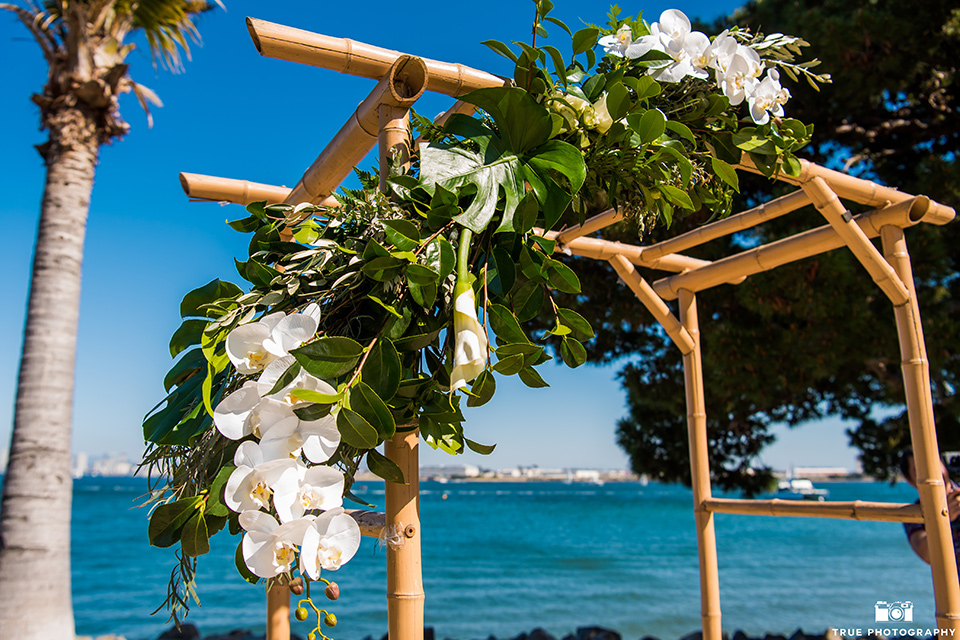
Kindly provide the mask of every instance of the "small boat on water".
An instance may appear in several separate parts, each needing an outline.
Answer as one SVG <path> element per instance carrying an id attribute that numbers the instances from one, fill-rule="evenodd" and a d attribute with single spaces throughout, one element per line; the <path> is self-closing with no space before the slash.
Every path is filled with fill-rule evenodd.
<path id="1" fill-rule="evenodd" d="M 815 488 L 813 484 L 809 479 L 797 478 L 790 478 L 779 481 L 775 497 L 782 498 L 824 501 L 829 494 L 829 490 Z"/>

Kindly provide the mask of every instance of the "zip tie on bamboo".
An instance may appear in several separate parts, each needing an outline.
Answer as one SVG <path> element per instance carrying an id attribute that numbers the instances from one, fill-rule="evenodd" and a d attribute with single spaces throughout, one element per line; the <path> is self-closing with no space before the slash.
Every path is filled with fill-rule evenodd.
<path id="1" fill-rule="evenodd" d="M 815 177 L 801 187 L 810 197 L 817 209 L 843 240 L 857 259 L 864 267 L 878 286 L 896 307 L 909 302 L 910 294 L 903 282 L 860 227 L 854 222 L 849 212 L 822 177 Z"/>
<path id="2" fill-rule="evenodd" d="M 361 535 L 364 536 L 382 539 L 385 534 L 386 526 L 386 517 L 384 513 L 365 510 L 358 510 L 348 509 L 344 512 L 356 521 L 360 528 Z"/>
<path id="3" fill-rule="evenodd" d="M 332 70 L 351 75 L 377 79 L 381 79 L 402 53 L 352 40 L 328 36 L 248 17 L 246 21 L 249 33 L 258 52 L 264 56 Z M 492 74 L 459 64 L 423 59 L 427 69 L 426 90 L 457 97 L 476 89 L 503 86 L 511 81 Z"/>
<path id="4" fill-rule="evenodd" d="M 617 255 L 609 259 L 610 263 L 624 282 L 663 327 L 669 336 L 685 356 L 696 348 L 692 337 L 670 310 L 666 304 L 654 291 L 647 281 L 640 276 L 634 265 L 621 255 Z"/>
<path id="5" fill-rule="evenodd" d="M 408 109 L 424 92 L 427 71 L 423 59 L 402 55 L 393 64 L 374 89 L 360 105 L 306 172 L 285 200 L 286 203 L 319 202 L 329 196 L 377 143 L 379 132 L 379 109 L 381 105 Z"/>
<path id="6" fill-rule="evenodd" d="M 831 226 L 826 225 L 718 260 L 703 267 L 655 281 L 652 286 L 659 295 L 666 300 L 677 299 L 680 289 L 699 291 L 729 282 L 734 278 L 740 278 L 741 282 L 748 276 L 770 270 L 785 264 L 824 253 L 844 246 L 844 242 Z M 930 207 L 931 201 L 923 196 L 916 196 L 910 199 L 856 216 L 852 218 L 870 238 L 878 236 L 883 226 L 908 227 L 923 221 L 939 225 L 946 216 L 942 210 L 953 211 L 948 207 Z"/>
<path id="7" fill-rule="evenodd" d="M 651 257 L 655 257 L 683 251 L 729 234 L 748 229 L 806 206 L 811 202 L 809 196 L 801 190 L 792 193 L 719 221 L 711 223 L 657 244 L 645 248 L 645 253 Z"/>
<path id="8" fill-rule="evenodd" d="M 705 509 L 711 512 L 750 515 L 804 517 L 815 517 L 871 521 L 923 523 L 920 505 L 905 503 L 884 503 L 864 501 L 812 502 L 779 499 L 757 500 L 710 498 L 703 501 Z"/>
<path id="9" fill-rule="evenodd" d="M 234 179 L 182 172 L 179 177 L 181 185 L 188 198 L 194 199 L 246 205 L 254 202 L 265 201 L 269 204 L 282 203 L 290 193 L 290 188 Z M 339 207 L 340 203 L 334 197 L 328 197 L 318 204 L 325 207 Z"/>

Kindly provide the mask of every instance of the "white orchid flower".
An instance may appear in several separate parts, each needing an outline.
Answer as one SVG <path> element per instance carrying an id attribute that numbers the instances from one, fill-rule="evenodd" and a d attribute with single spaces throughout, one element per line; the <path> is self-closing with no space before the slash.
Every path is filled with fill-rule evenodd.
<path id="1" fill-rule="evenodd" d="M 300 570 L 313 580 L 319 580 L 321 569 L 336 570 L 351 559 L 359 548 L 361 536 L 359 525 L 341 508 L 334 508 L 317 517 L 309 528 L 303 533 L 300 557 Z"/>
<path id="2" fill-rule="evenodd" d="M 271 334 L 273 330 L 285 316 L 281 311 L 263 317 L 258 321 L 238 326 L 230 332 L 226 340 L 225 346 L 227 354 L 231 362 L 241 374 L 252 374 L 261 371 L 277 357 L 268 351 L 264 345 L 265 341 L 271 338 Z"/>
<path id="3" fill-rule="evenodd" d="M 758 84 L 757 78 L 763 70 L 758 54 L 748 47 L 740 47 L 732 57 L 725 71 L 718 71 L 718 83 L 724 95 L 728 97 L 731 105 L 738 105 L 754 92 Z"/>
<path id="4" fill-rule="evenodd" d="M 258 511 L 243 511 L 239 517 L 239 524 L 247 532 L 242 539 L 241 550 L 245 564 L 252 573 L 263 578 L 271 578 L 289 572 L 294 568 L 297 557 L 297 549 L 302 543 L 305 532 L 309 530 L 313 523 L 313 517 L 308 517 L 280 524 L 271 515 Z"/>
<path id="5" fill-rule="evenodd" d="M 604 48 L 605 53 L 618 57 L 624 57 L 633 59 L 638 58 L 655 48 L 660 49 L 659 40 L 645 35 L 635 42 L 629 26 L 623 25 L 618 30 L 616 34 L 604 36 L 597 43 Z"/>
<path id="6" fill-rule="evenodd" d="M 275 485 L 286 471 L 295 469 L 295 462 L 289 459 L 277 460 L 265 460 L 260 448 L 255 442 L 247 441 L 240 444 L 234 458 L 237 467 L 227 480 L 224 490 L 224 502 L 228 508 L 236 512 L 269 508 Z"/>
<path id="7" fill-rule="evenodd" d="M 307 390 L 335 396 L 336 391 L 331 385 L 303 370 L 291 382 L 273 394 L 265 397 L 265 400 L 271 399 L 284 403 L 296 420 L 292 422 L 283 422 L 282 426 L 278 423 L 268 429 L 262 429 L 263 435 L 261 445 L 266 459 L 280 459 L 292 456 L 297 458 L 302 453 L 312 462 L 319 464 L 329 459 L 339 446 L 341 439 L 335 416 L 331 415 L 312 421 L 302 421 L 292 413 L 296 407 L 307 404 L 296 396 L 298 390 Z M 286 356 L 275 361 L 268 366 L 258 380 L 259 392 L 265 394 L 272 390 L 281 376 L 295 361 L 293 356 Z"/>
<path id="8" fill-rule="evenodd" d="M 474 291 L 469 284 L 458 282 L 455 287 L 454 314 L 454 330 L 455 336 L 454 365 L 451 375 L 451 392 L 464 387 L 484 370 L 486 363 L 488 344 L 486 333 L 482 324 L 478 321 Z"/>
<path id="9" fill-rule="evenodd" d="M 295 313 L 282 318 L 272 330 L 270 336 L 262 342 L 264 349 L 277 358 L 287 356 L 290 351 L 302 345 L 316 334 L 318 326 L 318 317 L 305 313 Z M 316 307 L 315 314 L 319 316 L 319 306 L 310 305 Z"/>
<path id="10" fill-rule="evenodd" d="M 214 424 L 220 433 L 231 440 L 239 440 L 248 435 L 253 435 L 259 439 L 265 431 L 281 420 L 294 416 L 292 409 L 289 404 L 272 398 L 260 398 L 260 382 L 248 381 L 239 389 L 222 400 L 214 410 Z"/>
<path id="11" fill-rule="evenodd" d="M 682 12 L 676 9 L 671 9 L 663 12 L 660 17 L 659 23 L 653 23 L 651 26 L 651 34 L 657 33 L 663 45 L 668 48 L 674 43 L 682 41 L 687 34 L 691 33 L 691 23 L 688 17 Z"/>
<path id="12" fill-rule="evenodd" d="M 751 117 L 756 124 L 762 125 L 768 123 L 771 115 L 779 117 L 784 115 L 783 105 L 789 98 L 789 92 L 780 85 L 778 72 L 772 69 L 748 98 Z"/>
<path id="13" fill-rule="evenodd" d="M 344 487 L 344 475 L 340 470 L 327 466 L 316 466 L 308 468 L 302 464 L 297 464 L 295 468 L 283 474 L 275 486 L 274 503 L 281 522 L 289 522 L 303 517 L 306 512 L 313 510 L 328 510 L 341 506 Z"/>
<path id="14" fill-rule="evenodd" d="M 339 445 L 341 437 L 334 416 L 328 415 L 318 420 L 310 421 L 302 421 L 295 417 L 278 423 L 265 432 L 260 444 L 261 451 L 265 460 L 278 460 L 299 458 L 301 453 L 310 461 L 318 464 L 327 461 L 333 454 Z"/>

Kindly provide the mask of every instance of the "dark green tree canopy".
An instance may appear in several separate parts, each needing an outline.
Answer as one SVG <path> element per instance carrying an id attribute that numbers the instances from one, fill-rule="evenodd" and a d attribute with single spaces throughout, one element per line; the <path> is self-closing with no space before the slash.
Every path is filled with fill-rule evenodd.
<path id="1" fill-rule="evenodd" d="M 712 471 L 718 487 L 755 493 L 765 489 L 771 470 L 757 467 L 756 455 L 772 440 L 770 425 L 838 416 L 859 423 L 847 433 L 860 452 L 865 471 L 883 480 L 895 477 L 898 452 L 909 443 L 896 330 L 891 305 L 848 251 L 839 250 L 751 277 L 739 286 L 724 285 L 698 295 Z M 960 128 L 955 80 L 960 52 L 960 11 L 950 2 L 764 0 L 748 4 L 734 16 L 736 24 L 765 32 L 795 33 L 804 37 L 835 81 L 818 92 L 804 85 L 790 85 L 794 95 L 788 115 L 815 125 L 813 142 L 803 153 L 811 160 L 956 207 L 960 206 L 960 167 L 955 156 Z M 605 263 L 577 264 L 590 299 L 580 298 L 578 309 L 598 331 L 589 356 L 596 362 L 629 357 L 620 377 L 628 398 L 628 414 L 618 423 L 619 442 L 629 454 L 634 470 L 663 480 L 690 482 L 683 380 L 679 352 L 626 287 L 610 287 L 617 276 Z M 942 227 L 917 227 L 907 231 L 926 338 L 941 449 L 960 449 L 956 395 L 958 344 L 958 232 L 956 223 Z M 689 255 L 712 260 L 825 223 L 810 206 L 775 222 L 692 250 Z M 782 186 L 764 179 L 742 176 L 740 210 L 786 192 Z M 646 244 L 706 223 L 707 216 L 693 216 L 643 238 Z M 637 243 L 636 229 L 605 230 L 604 237 Z"/>

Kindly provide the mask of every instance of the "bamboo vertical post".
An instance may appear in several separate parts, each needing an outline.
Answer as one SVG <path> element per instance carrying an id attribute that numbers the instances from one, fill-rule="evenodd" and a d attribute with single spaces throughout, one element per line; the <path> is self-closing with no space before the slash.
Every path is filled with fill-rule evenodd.
<path id="1" fill-rule="evenodd" d="M 719 593 L 719 579 L 713 513 L 707 510 L 704 501 L 711 497 L 705 400 L 703 386 L 701 345 L 695 294 L 684 289 L 679 292 L 679 303 L 681 323 L 693 340 L 693 350 L 683 355 L 692 482 L 701 586 L 701 615 L 704 640 L 721 640 L 721 617 Z"/>
<path id="2" fill-rule="evenodd" d="M 903 231 L 900 227 L 886 226 L 880 230 L 885 257 L 909 291 L 909 301 L 895 307 L 910 432 L 916 466 L 917 485 L 929 547 L 935 599 L 937 624 L 941 631 L 950 630 L 953 635 L 960 629 L 960 589 L 944 486 L 939 461 L 939 455 L 932 403 L 929 370 L 911 264 Z"/>
<path id="3" fill-rule="evenodd" d="M 267 592 L 267 617 L 266 640 L 290 640 L 290 591 L 288 585 L 277 585 L 270 588 Z"/>
<path id="4" fill-rule="evenodd" d="M 396 434 L 392 440 L 385 443 L 385 455 L 397 464 L 403 472 L 406 484 L 385 483 L 388 544 L 386 553 L 387 582 L 388 637 L 392 640 L 422 640 L 424 625 L 424 595 L 422 579 L 419 507 L 419 473 L 418 452 L 419 430 L 414 430 Z"/>
<path id="5" fill-rule="evenodd" d="M 422 578 L 419 503 L 419 465 L 418 454 L 419 432 L 415 427 L 412 431 L 398 432 L 393 439 L 385 443 L 385 455 L 402 469 L 406 484 L 385 483 L 386 528 L 388 541 L 386 554 L 387 580 L 388 635 L 391 640 L 422 640 L 424 625 L 424 594 Z M 409 115 L 406 107 L 385 104 L 379 106 L 379 136 L 380 188 L 385 191 L 391 163 L 405 165 L 409 164 L 411 139 L 409 129 Z"/>

